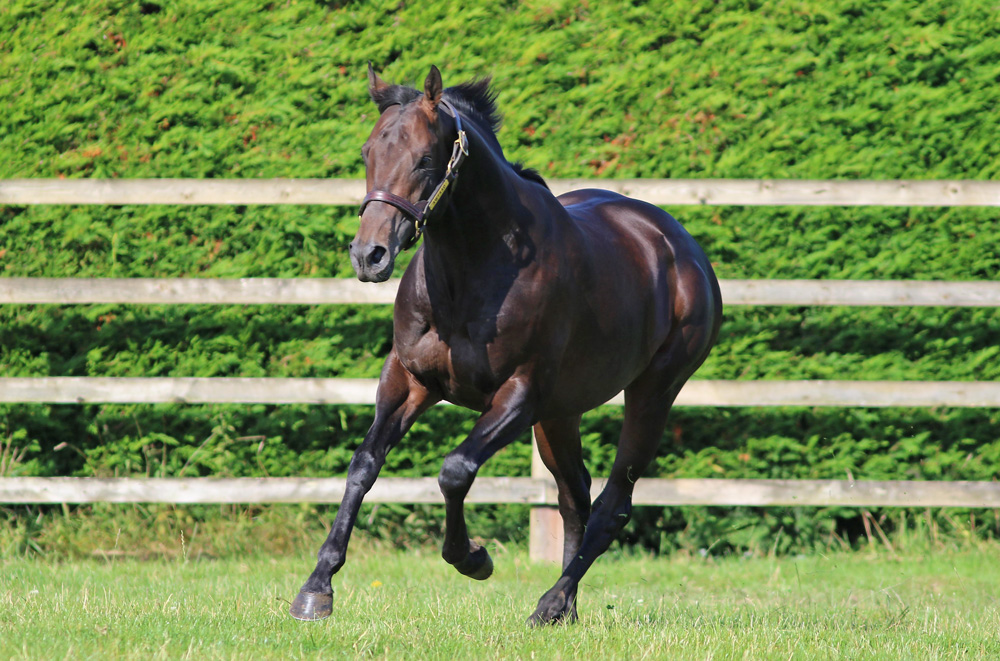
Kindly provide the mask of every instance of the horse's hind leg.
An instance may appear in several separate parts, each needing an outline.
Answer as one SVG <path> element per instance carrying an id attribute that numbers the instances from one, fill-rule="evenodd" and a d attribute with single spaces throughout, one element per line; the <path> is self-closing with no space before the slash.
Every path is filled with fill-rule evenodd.
<path id="1" fill-rule="evenodd" d="M 553 587 L 542 596 L 535 611 L 528 621 L 532 626 L 560 621 L 573 621 L 576 616 L 575 604 L 579 582 L 596 559 L 607 549 L 631 517 L 633 484 L 643 473 L 656 454 L 665 426 L 670 406 L 685 381 L 693 370 L 681 360 L 679 369 L 670 369 L 678 363 L 668 354 L 662 356 L 626 389 L 624 422 L 617 454 L 607 483 L 601 495 L 595 500 L 580 549 L 564 569 L 563 574 Z"/>
<path id="2" fill-rule="evenodd" d="M 553 475 L 558 488 L 558 505 L 564 528 L 564 549 L 562 566 L 564 570 L 580 548 L 591 507 L 590 490 L 591 478 L 582 458 L 580 431 L 580 416 L 562 419 L 541 421 L 534 428 L 539 454 L 544 464 Z"/>

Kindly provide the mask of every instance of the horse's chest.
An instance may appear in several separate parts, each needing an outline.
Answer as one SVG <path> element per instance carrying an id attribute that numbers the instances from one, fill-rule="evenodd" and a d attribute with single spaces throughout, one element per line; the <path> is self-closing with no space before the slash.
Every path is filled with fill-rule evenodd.
<path id="1" fill-rule="evenodd" d="M 409 341 L 397 345 L 397 353 L 404 366 L 418 378 L 440 390 L 445 399 L 474 408 L 482 407 L 508 376 L 511 370 L 505 352 L 500 350 L 500 343 L 509 336 L 494 318 L 467 322 L 457 327 L 443 329 L 431 327 Z"/>

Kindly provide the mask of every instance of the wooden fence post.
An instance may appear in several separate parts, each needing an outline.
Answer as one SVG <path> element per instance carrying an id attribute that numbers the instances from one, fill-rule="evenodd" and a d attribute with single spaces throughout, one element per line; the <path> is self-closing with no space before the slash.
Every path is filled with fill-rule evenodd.
<path id="1" fill-rule="evenodd" d="M 535 505 L 531 507 L 529 537 L 529 556 L 531 561 L 556 563 L 561 565 L 563 552 L 563 523 L 557 507 L 553 505 Z M 531 478 L 551 480 L 551 475 L 543 463 L 538 452 L 535 436 L 532 431 L 532 451 Z"/>

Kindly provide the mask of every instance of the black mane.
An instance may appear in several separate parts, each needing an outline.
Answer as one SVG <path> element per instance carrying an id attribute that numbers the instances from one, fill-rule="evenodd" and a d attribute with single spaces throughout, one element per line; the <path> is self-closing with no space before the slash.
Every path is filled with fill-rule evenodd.
<path id="1" fill-rule="evenodd" d="M 497 107 L 496 100 L 497 94 L 491 87 L 491 77 L 487 76 L 469 81 L 443 90 L 444 96 L 466 120 L 477 124 L 494 143 L 498 150 L 502 153 L 496 134 L 502 124 L 502 116 Z M 392 105 L 404 106 L 416 101 L 424 94 L 420 90 L 402 85 L 390 85 L 380 90 L 372 90 L 371 95 L 381 114 Z M 509 163 L 516 173 L 524 178 L 549 188 L 543 177 L 534 169 L 525 167 L 519 162 Z"/>
<path id="2" fill-rule="evenodd" d="M 444 95 L 464 116 L 486 128 L 495 134 L 500 128 L 502 124 L 502 117 L 497 108 L 496 101 L 497 93 L 490 87 L 492 78 L 488 77 L 477 79 L 446 89 Z"/>
<path id="3" fill-rule="evenodd" d="M 481 126 L 489 129 L 489 135 L 496 141 L 496 134 L 502 123 L 502 116 L 497 107 L 496 100 L 497 94 L 491 87 L 491 77 L 477 79 L 446 89 L 444 95 L 462 115 L 477 123 Z M 541 174 L 532 168 L 528 168 L 519 162 L 510 163 L 515 172 L 520 176 L 548 188 L 547 184 Z M 495 145 L 500 148 L 498 140 Z"/>

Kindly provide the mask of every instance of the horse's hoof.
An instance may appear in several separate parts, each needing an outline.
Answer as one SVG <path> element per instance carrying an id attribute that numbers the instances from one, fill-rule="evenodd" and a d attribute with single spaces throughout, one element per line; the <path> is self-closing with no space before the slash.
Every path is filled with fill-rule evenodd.
<path id="1" fill-rule="evenodd" d="M 300 592 L 293 601 L 289 610 L 290 615 L 296 619 L 306 621 L 311 621 L 323 619 L 329 617 L 332 612 L 332 601 L 333 595 L 329 594 L 306 592 Z"/>
<path id="2" fill-rule="evenodd" d="M 527 619 L 527 625 L 531 628 L 537 628 L 545 626 L 566 625 L 577 623 L 578 617 L 575 608 L 567 612 L 561 612 L 554 614 L 544 613 L 537 610 Z"/>
<path id="3" fill-rule="evenodd" d="M 559 624 L 571 624 L 576 622 L 578 618 L 575 600 L 567 599 L 565 593 L 561 591 L 551 595 L 547 594 L 542 597 L 534 613 L 528 618 L 527 623 L 531 628 Z"/>
<path id="4" fill-rule="evenodd" d="M 486 549 L 482 547 L 478 547 L 467 555 L 465 559 L 455 565 L 456 569 L 462 574 L 476 580 L 486 580 L 492 575 L 494 566 L 491 558 Z"/>

